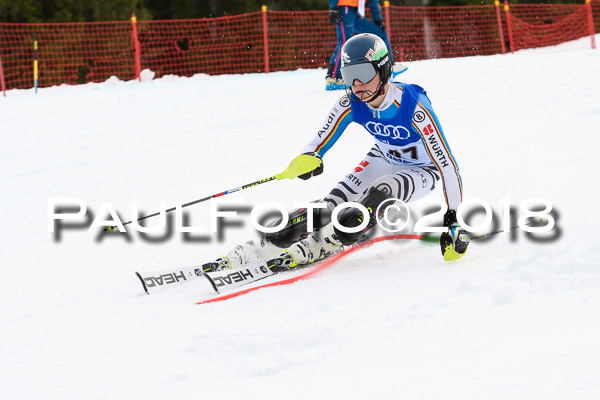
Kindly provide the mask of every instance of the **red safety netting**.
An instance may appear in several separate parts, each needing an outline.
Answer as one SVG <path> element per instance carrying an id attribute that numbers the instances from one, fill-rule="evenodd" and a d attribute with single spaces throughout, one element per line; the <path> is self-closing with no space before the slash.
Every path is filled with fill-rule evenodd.
<path id="1" fill-rule="evenodd" d="M 230 74 L 252 72 L 264 72 L 264 56 L 262 18 L 261 12 L 236 16 L 206 19 L 169 21 L 138 21 L 137 26 L 138 37 L 141 47 L 141 66 L 155 72 L 157 77 L 169 74 L 184 76 L 191 76 L 197 73 L 218 74 Z"/>
<path id="2" fill-rule="evenodd" d="M 327 11 L 301 12 L 292 12 L 274 11 L 268 13 L 267 23 L 268 29 L 269 63 L 272 70 L 290 70 L 300 68 L 309 68 L 326 67 L 337 43 L 335 29 L 329 22 Z"/>
<path id="3" fill-rule="evenodd" d="M 574 4 L 556 4 L 552 6 L 531 4 L 510 5 L 510 26 L 512 30 L 512 51 L 516 50 L 554 45 L 583 37 L 589 34 L 589 28 L 587 16 L 587 6 Z"/>
<path id="4" fill-rule="evenodd" d="M 591 3 L 592 10 L 593 14 L 594 25 L 596 34 L 600 33 L 600 0 L 593 0 Z"/>
<path id="5" fill-rule="evenodd" d="M 7 89 L 33 87 L 33 36 L 38 34 L 39 86 L 43 87 L 67 83 L 101 82 L 113 76 L 126 80 L 135 78 L 141 69 L 151 69 L 159 77 L 169 74 L 189 76 L 199 73 L 213 74 L 250 73 L 322 67 L 326 67 L 336 44 L 335 28 L 329 23 L 327 11 L 292 12 L 278 11 L 260 11 L 253 13 L 235 16 L 189 20 L 51 24 L 0 24 L 0 55 Z M 496 54 L 503 51 L 503 39 L 509 42 L 506 12 L 493 5 L 456 7 L 382 7 L 382 13 L 388 24 L 393 52 L 396 60 L 412 60 Z M 587 5 L 546 5 L 511 5 L 510 12 L 513 49 L 544 46 L 578 38 L 590 33 Z M 596 27 L 600 26 L 600 0 L 591 2 Z M 501 10 L 501 21 L 497 15 L 497 10 Z"/>
<path id="6" fill-rule="evenodd" d="M 51 86 L 65 83 L 72 84 L 104 81 L 113 75 L 123 79 L 132 79 L 135 75 L 133 60 L 134 49 L 130 22 L 109 22 L 103 23 L 37 24 L 0 24 L 0 48 L 7 89 L 33 87 L 34 33 L 37 37 L 38 47 L 39 78 L 40 86 Z"/>
<path id="7" fill-rule="evenodd" d="M 259 12 L 231 17 L 177 21 L 150 21 L 137 23 L 138 35 L 141 46 L 141 66 L 152 70 L 159 76 L 170 74 L 190 76 L 199 72 L 211 74 L 265 72 L 267 66 L 265 56 L 264 25 L 267 29 L 268 51 L 268 64 L 270 70 L 289 70 L 293 69 L 323 67 L 330 56 L 335 44 L 335 32 L 328 23 L 327 14 L 321 11 L 309 12 L 294 12 L 268 11 L 263 25 L 263 13 Z"/>
<path id="8" fill-rule="evenodd" d="M 390 33 L 392 46 L 395 53 L 395 57 L 400 60 L 417 60 L 421 59 L 459 57 L 478 55 L 487 55 L 501 52 L 498 23 L 494 6 L 467 6 L 465 7 L 390 7 L 390 13 L 391 29 Z"/>

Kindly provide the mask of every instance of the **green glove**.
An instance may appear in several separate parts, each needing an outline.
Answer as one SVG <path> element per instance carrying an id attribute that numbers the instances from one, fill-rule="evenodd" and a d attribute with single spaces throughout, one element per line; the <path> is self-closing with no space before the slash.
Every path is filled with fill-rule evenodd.
<path id="1" fill-rule="evenodd" d="M 323 169 L 322 159 L 315 153 L 306 153 L 301 155 L 300 155 L 293 159 L 285 170 L 274 177 L 279 180 L 286 179 L 293 179 L 300 176 L 303 179 L 307 179 L 315 175 L 322 173 Z"/>

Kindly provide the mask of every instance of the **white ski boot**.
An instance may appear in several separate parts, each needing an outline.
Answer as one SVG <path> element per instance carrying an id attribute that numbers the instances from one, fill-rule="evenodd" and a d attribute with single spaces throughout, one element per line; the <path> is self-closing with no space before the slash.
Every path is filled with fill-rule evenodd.
<path id="1" fill-rule="evenodd" d="M 297 265 L 307 264 L 327 257 L 336 252 L 342 250 L 343 245 L 337 238 L 334 232 L 332 222 L 324 227 L 318 232 L 313 233 L 306 238 L 295 243 L 283 252 L 287 253 L 294 260 L 293 264 L 287 268 L 295 267 Z M 281 253 L 280 257 L 285 254 Z"/>
<path id="2" fill-rule="evenodd" d="M 237 245 L 230 251 L 226 254 L 221 256 L 209 263 L 203 264 L 202 268 L 204 272 L 211 272 L 245 267 L 258 264 L 276 257 L 284 250 L 267 241 L 263 238 L 258 244 L 251 240 L 241 245 Z"/>

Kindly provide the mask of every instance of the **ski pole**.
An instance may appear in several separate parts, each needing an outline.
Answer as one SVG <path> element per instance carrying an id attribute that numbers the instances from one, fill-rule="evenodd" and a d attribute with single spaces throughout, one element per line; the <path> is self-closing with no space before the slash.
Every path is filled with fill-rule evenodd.
<path id="1" fill-rule="evenodd" d="M 182 205 L 181 208 L 187 207 L 195 204 L 199 203 L 218 197 L 222 196 L 252 187 L 268 182 L 272 181 L 277 179 L 277 175 L 251 183 L 232 189 L 228 190 L 190 202 Z M 138 222 L 142 220 L 157 216 L 161 214 L 161 212 L 157 212 L 137 219 Z M 105 227 L 104 231 L 114 232 L 115 226 L 110 226 L 106 228 Z M 178 207 L 173 207 L 166 210 L 165 213 L 174 211 Z M 122 224 L 123 226 L 131 223 L 134 221 L 129 221 Z"/>
<path id="2" fill-rule="evenodd" d="M 470 236 L 470 240 L 476 240 L 481 239 L 505 232 L 505 230 L 497 230 L 499 231 L 490 232 L 474 236 Z M 540 226 L 548 222 L 547 218 L 538 218 L 526 224 L 526 226 L 534 227 L 535 226 Z M 424 234 L 422 240 L 428 242 L 437 242 L 441 239 L 439 236 Z M 515 225 L 508 228 L 511 230 L 520 228 L 520 225 Z"/>
<path id="3" fill-rule="evenodd" d="M 332 73 L 332 78 L 339 78 L 337 77 L 336 76 L 336 72 L 339 64 L 341 53 L 341 48 L 346 41 L 345 33 L 343 23 L 343 21 L 340 21 L 340 27 L 343 39 L 343 41 L 339 48 L 338 54 L 336 58 L 336 61 L 334 69 Z"/>
<path id="4" fill-rule="evenodd" d="M 486 238 L 496 234 L 506 232 L 503 230 L 497 230 L 499 231 L 490 232 L 470 237 L 471 240 L 476 240 Z M 541 226 L 549 221 L 545 218 L 536 218 L 536 219 L 524 225 L 531 227 Z M 517 229 L 520 228 L 520 225 L 514 225 L 509 228 L 509 230 Z"/>

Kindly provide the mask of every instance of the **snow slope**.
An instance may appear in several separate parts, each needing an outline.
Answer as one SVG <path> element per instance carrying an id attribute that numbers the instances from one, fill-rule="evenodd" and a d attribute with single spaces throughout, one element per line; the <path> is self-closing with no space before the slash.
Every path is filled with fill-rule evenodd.
<path id="1" fill-rule="evenodd" d="M 597 399 L 600 394 L 600 249 L 595 233 L 599 224 L 595 170 L 600 137 L 600 51 L 589 49 L 589 38 L 555 47 L 494 56 L 412 62 L 401 80 L 426 87 L 461 169 L 466 198 L 481 197 L 495 208 L 504 197 L 514 206 L 533 196 L 549 198 L 558 216 L 555 240 L 537 243 L 520 232 L 497 235 L 493 240 L 473 242 L 466 257 L 455 263 L 444 263 L 437 246 L 414 242 L 383 243 L 357 253 L 315 277 L 290 285 L 266 289 L 224 302 L 198 306 L 193 303 L 211 295 L 209 283 L 190 284 L 150 296 L 144 294 L 133 272 L 202 263 L 257 235 L 241 214 L 245 226 L 226 228 L 223 239 L 173 233 L 151 240 L 136 233 L 107 236 L 85 228 L 64 230 L 58 236 L 48 232 L 48 198 L 80 197 L 95 214 L 103 203 L 111 203 L 126 221 L 132 217 L 131 203 L 136 202 L 145 213 L 157 211 L 161 202 L 171 207 L 279 173 L 313 135 L 340 93 L 323 91 L 323 70 L 228 76 L 169 77 L 140 83 L 111 80 L 104 83 L 30 90 L 13 90 L 0 99 L 0 162 L 2 230 L 0 234 L 0 392 L 5 399 L 162 399 L 166 398 L 271 399 L 341 398 L 350 399 Z M 359 162 L 372 141 L 359 127 L 351 127 L 325 158 L 325 174 L 309 181 L 272 182 L 221 198 L 255 204 L 273 200 L 291 209 L 293 202 L 318 199 Z M 192 225 L 208 227 L 211 207 L 206 203 L 189 208 Z"/>

